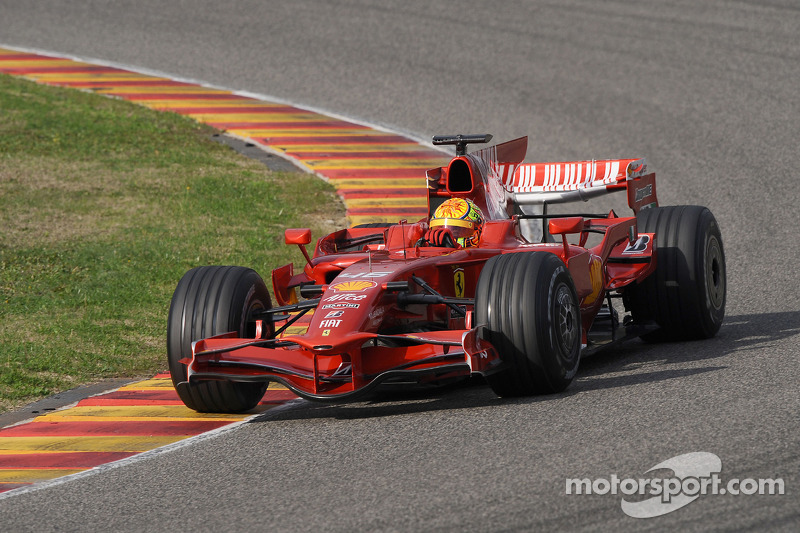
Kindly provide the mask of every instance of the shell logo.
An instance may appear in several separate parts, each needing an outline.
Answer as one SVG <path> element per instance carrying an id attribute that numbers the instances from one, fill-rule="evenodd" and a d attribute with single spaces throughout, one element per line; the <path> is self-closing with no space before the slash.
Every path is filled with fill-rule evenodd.
<path id="1" fill-rule="evenodd" d="M 337 292 L 350 292 L 363 291 L 377 286 L 377 283 L 372 281 L 347 281 L 332 286 L 331 289 Z"/>

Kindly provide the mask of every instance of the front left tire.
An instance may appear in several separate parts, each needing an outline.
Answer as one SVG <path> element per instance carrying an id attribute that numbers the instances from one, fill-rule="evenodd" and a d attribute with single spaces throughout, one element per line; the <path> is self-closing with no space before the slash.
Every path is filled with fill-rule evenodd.
<path id="1" fill-rule="evenodd" d="M 250 317 L 253 311 L 272 308 L 269 293 L 261 277 L 252 269 L 234 266 L 201 266 L 193 269 L 186 273 L 177 285 L 170 306 L 167 333 L 167 350 L 169 367 L 172 379 L 180 398 L 187 407 L 199 412 L 215 412 L 236 413 L 248 411 L 258 404 L 266 391 L 267 383 L 254 383 L 227 381 L 204 381 L 188 384 L 187 379 L 187 367 L 182 360 L 191 359 L 193 341 L 232 331 L 244 338 L 255 338 L 255 326 Z"/>

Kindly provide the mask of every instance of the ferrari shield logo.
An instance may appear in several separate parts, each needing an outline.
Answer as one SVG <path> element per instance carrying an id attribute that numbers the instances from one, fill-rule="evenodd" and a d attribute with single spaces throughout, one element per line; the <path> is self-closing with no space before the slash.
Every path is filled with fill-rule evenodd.
<path id="1" fill-rule="evenodd" d="M 455 297 L 459 298 L 463 298 L 465 293 L 465 277 L 463 269 L 459 269 L 454 271 L 454 279 Z"/>

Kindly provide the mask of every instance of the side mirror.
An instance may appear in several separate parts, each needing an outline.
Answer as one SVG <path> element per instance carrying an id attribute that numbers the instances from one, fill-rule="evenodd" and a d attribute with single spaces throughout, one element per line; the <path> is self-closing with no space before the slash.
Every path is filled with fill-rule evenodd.
<path id="1" fill-rule="evenodd" d="M 563 218 L 551 219 L 548 224 L 548 229 L 551 235 L 561 235 L 562 239 L 564 254 L 564 261 L 566 262 L 569 257 L 569 246 L 567 240 L 567 234 L 579 233 L 583 231 L 584 225 L 584 219 L 581 217 L 567 217 Z"/>
<path id="2" fill-rule="evenodd" d="M 307 228 L 301 229 L 289 229 L 285 230 L 285 243 L 289 245 L 298 245 L 304 257 L 309 265 L 311 264 L 311 260 L 305 246 L 311 242 L 311 230 Z"/>
<path id="3" fill-rule="evenodd" d="M 551 219 L 548 224 L 549 232 L 554 235 L 562 234 L 561 235 L 578 233 L 582 231 L 584 226 L 584 219 L 581 217 L 568 217 L 566 218 L 559 218 Z"/>
<path id="4" fill-rule="evenodd" d="M 306 228 L 302 229 L 289 229 L 285 230 L 285 243 L 289 245 L 308 245 L 311 241 L 311 230 Z"/>

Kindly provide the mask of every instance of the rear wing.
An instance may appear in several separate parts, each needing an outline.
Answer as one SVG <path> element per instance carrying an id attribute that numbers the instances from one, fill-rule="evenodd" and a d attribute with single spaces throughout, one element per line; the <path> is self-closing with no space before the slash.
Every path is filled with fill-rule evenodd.
<path id="1" fill-rule="evenodd" d="M 507 199 L 518 205 L 535 205 L 581 201 L 610 192 L 627 189 L 630 208 L 637 212 L 643 208 L 657 206 L 655 186 L 655 173 L 647 174 L 647 167 L 645 159 L 620 159 L 574 162 L 519 164 L 503 184 Z"/>
<path id="2" fill-rule="evenodd" d="M 610 192 L 627 190 L 629 206 L 636 212 L 644 208 L 658 206 L 654 173 L 648 174 L 645 159 L 624 159 L 550 163 L 522 163 L 527 150 L 527 136 L 465 154 L 466 144 L 489 142 L 491 135 L 455 135 L 434 137 L 434 144 L 456 144 L 457 154 L 447 166 L 427 171 L 430 216 L 444 199 L 455 196 L 469 198 L 485 209 L 489 220 L 504 219 L 519 211 L 530 214 L 549 204 L 582 201 Z"/>

